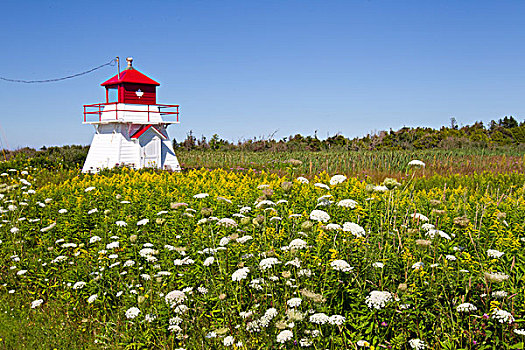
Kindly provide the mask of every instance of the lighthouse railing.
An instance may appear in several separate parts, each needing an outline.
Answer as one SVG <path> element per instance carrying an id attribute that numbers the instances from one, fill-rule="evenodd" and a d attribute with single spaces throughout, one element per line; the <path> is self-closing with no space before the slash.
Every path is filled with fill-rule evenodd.
<path id="1" fill-rule="evenodd" d="M 147 109 L 133 108 L 133 105 L 129 104 L 124 104 L 116 102 L 112 102 L 110 103 L 101 103 L 85 105 L 83 106 L 84 110 L 84 123 L 103 122 L 103 121 L 107 122 L 111 120 L 106 118 L 102 119 L 103 113 L 115 113 L 115 121 L 129 122 L 125 116 L 127 112 L 132 113 L 147 113 L 147 123 L 151 122 L 151 116 L 161 116 L 174 117 L 176 121 L 170 120 L 166 120 L 162 122 L 179 123 L 179 105 L 156 104 L 154 105 L 136 105 L 139 106 L 147 106 Z M 93 118 L 96 118 L 94 122 Z"/>

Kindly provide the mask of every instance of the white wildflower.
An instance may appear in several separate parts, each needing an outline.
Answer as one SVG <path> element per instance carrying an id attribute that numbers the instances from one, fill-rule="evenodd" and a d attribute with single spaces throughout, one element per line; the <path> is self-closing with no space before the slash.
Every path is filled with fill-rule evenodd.
<path id="1" fill-rule="evenodd" d="M 364 228 L 357 224 L 352 222 L 345 222 L 343 225 L 343 231 L 347 232 L 351 232 L 354 236 L 359 237 L 364 237 L 366 233 L 365 232 Z"/>
<path id="2" fill-rule="evenodd" d="M 135 307 L 130 307 L 125 313 L 126 318 L 131 319 L 133 319 L 138 316 L 140 312 L 141 312 L 139 308 Z"/>
<path id="3" fill-rule="evenodd" d="M 31 306 L 31 308 L 35 308 L 40 306 L 43 302 L 43 299 L 39 299 L 32 301 Z"/>
<path id="4" fill-rule="evenodd" d="M 237 225 L 237 224 L 233 219 L 229 218 L 223 218 L 218 221 L 217 224 L 224 227 L 236 227 Z"/>
<path id="5" fill-rule="evenodd" d="M 223 340 L 223 345 L 226 346 L 231 346 L 235 343 L 235 339 L 231 336 L 226 336 Z"/>
<path id="6" fill-rule="evenodd" d="M 90 238 L 89 243 L 91 244 L 97 242 L 101 240 L 101 237 L 97 236 L 94 236 Z"/>
<path id="7" fill-rule="evenodd" d="M 137 226 L 147 225 L 145 224 L 149 223 L 149 219 L 145 218 L 146 219 L 143 219 L 137 222 Z"/>
<path id="8" fill-rule="evenodd" d="M 251 240 L 254 238 L 250 235 L 246 235 L 241 237 L 236 240 L 238 243 L 243 244 L 250 240 Z"/>
<path id="9" fill-rule="evenodd" d="M 429 229 L 426 233 L 425 235 L 433 239 L 437 235 L 448 240 L 451 240 L 451 237 L 446 233 L 440 230 L 433 229 Z"/>
<path id="10" fill-rule="evenodd" d="M 86 285 L 86 282 L 80 281 L 77 282 L 71 287 L 76 290 L 81 289 Z"/>
<path id="11" fill-rule="evenodd" d="M 295 239 L 291 241 L 289 245 L 289 248 L 294 249 L 302 249 L 307 248 L 307 242 L 301 239 Z"/>
<path id="12" fill-rule="evenodd" d="M 209 266 L 213 264 L 215 259 L 213 256 L 209 256 L 211 257 L 206 258 L 204 262 L 203 263 L 204 266 Z"/>
<path id="13" fill-rule="evenodd" d="M 499 321 L 498 322 L 502 323 L 506 323 L 510 324 L 514 322 L 514 318 L 510 312 L 496 308 L 496 309 L 493 310 L 492 318 L 493 318 Z"/>
<path id="14" fill-rule="evenodd" d="M 119 248 L 119 244 L 120 245 L 118 241 L 116 241 L 114 242 L 109 243 L 106 245 L 106 249 L 112 249 Z"/>
<path id="15" fill-rule="evenodd" d="M 184 292 L 179 290 L 173 290 L 165 295 L 165 302 L 172 308 L 183 302 L 186 298 L 186 296 Z"/>
<path id="16" fill-rule="evenodd" d="M 333 325 L 337 325 L 339 326 L 343 325 L 346 321 L 345 317 L 344 317 L 340 315 L 331 315 L 329 319 L 329 323 Z"/>
<path id="17" fill-rule="evenodd" d="M 221 239 L 219 243 L 220 246 L 226 246 L 230 241 L 231 240 L 230 237 L 225 237 L 221 238 Z"/>
<path id="18" fill-rule="evenodd" d="M 124 262 L 123 266 L 126 267 L 130 267 L 135 265 L 135 261 L 131 260 L 126 260 L 128 261 Z"/>
<path id="19" fill-rule="evenodd" d="M 323 313 L 316 313 L 312 315 L 311 315 L 309 319 L 310 322 L 316 324 L 325 324 L 329 321 L 330 317 Z"/>
<path id="20" fill-rule="evenodd" d="M 418 338 L 414 339 L 410 339 L 409 341 L 409 345 L 410 345 L 412 349 L 418 350 L 422 350 L 426 348 L 426 343 Z"/>
<path id="21" fill-rule="evenodd" d="M 300 298 L 292 298 L 287 301 L 287 305 L 291 308 L 295 308 L 300 306 L 302 301 L 302 299 Z"/>
<path id="22" fill-rule="evenodd" d="M 419 160 L 413 160 L 408 163 L 409 166 L 420 167 L 425 167 L 425 163 Z"/>
<path id="23" fill-rule="evenodd" d="M 349 263 L 344 260 L 335 260 L 331 262 L 330 265 L 334 270 L 344 272 L 349 272 L 354 268 L 348 264 Z"/>
<path id="24" fill-rule="evenodd" d="M 424 267 L 424 263 L 422 262 L 417 262 L 413 264 L 412 267 L 414 269 L 418 270 L 423 268 Z"/>
<path id="25" fill-rule="evenodd" d="M 259 264 L 260 269 L 263 270 L 269 269 L 273 267 L 275 265 L 281 263 L 277 258 L 273 258 L 266 258 L 261 260 Z"/>
<path id="26" fill-rule="evenodd" d="M 320 188 L 329 190 L 331 188 L 327 185 L 322 183 L 315 183 L 314 186 Z"/>
<path id="27" fill-rule="evenodd" d="M 497 272 L 493 273 L 485 272 L 484 275 L 485 279 L 489 282 L 494 283 L 499 283 L 505 281 L 509 279 L 509 276 L 503 273 Z"/>
<path id="28" fill-rule="evenodd" d="M 289 330 L 283 330 L 278 334 L 276 339 L 278 343 L 284 343 L 292 339 L 293 337 L 293 332 Z"/>
<path id="29" fill-rule="evenodd" d="M 342 175 L 335 175 L 331 177 L 330 181 L 330 185 L 335 185 L 344 182 L 347 178 L 346 176 Z"/>
<path id="30" fill-rule="evenodd" d="M 255 208 L 266 207 L 274 206 L 277 204 L 270 200 L 263 200 L 256 203 Z"/>
<path id="31" fill-rule="evenodd" d="M 309 180 L 307 178 L 303 177 L 300 177 L 296 178 L 297 181 L 304 184 L 309 184 Z"/>
<path id="32" fill-rule="evenodd" d="M 252 208 L 248 206 L 245 206 L 243 207 L 238 211 L 242 214 L 245 214 L 251 211 Z"/>
<path id="33" fill-rule="evenodd" d="M 387 187 L 383 185 L 376 185 L 378 186 L 374 186 L 373 189 L 374 192 L 386 192 L 388 191 L 388 187 Z"/>
<path id="34" fill-rule="evenodd" d="M 248 267 L 244 267 L 235 271 L 232 275 L 232 281 L 240 281 L 246 279 L 249 272 L 250 271 Z"/>
<path id="35" fill-rule="evenodd" d="M 421 229 L 424 231 L 428 231 L 436 228 L 435 227 L 433 224 L 427 223 L 425 223 L 421 225 Z"/>
<path id="36" fill-rule="evenodd" d="M 337 207 L 338 206 L 346 208 L 355 209 L 358 204 L 355 200 L 349 199 L 343 199 L 337 203 Z"/>
<path id="37" fill-rule="evenodd" d="M 369 308 L 381 309 L 385 307 L 387 303 L 392 301 L 393 300 L 393 296 L 390 292 L 386 291 L 372 291 L 366 298 L 365 302 Z"/>
<path id="38" fill-rule="evenodd" d="M 503 291 L 499 290 L 501 291 L 496 291 L 492 292 L 492 297 L 499 299 L 502 299 L 508 296 L 508 293 L 505 291 Z"/>
<path id="39" fill-rule="evenodd" d="M 295 268 L 300 268 L 301 264 L 301 262 L 297 257 L 292 260 L 285 263 L 285 266 L 290 265 L 297 267 Z"/>
<path id="40" fill-rule="evenodd" d="M 44 227 L 39 231 L 44 233 L 50 230 L 56 226 L 56 222 L 51 223 L 49 226 Z"/>
<path id="41" fill-rule="evenodd" d="M 426 216 L 420 213 L 414 213 L 410 215 L 414 220 L 424 221 L 425 222 L 429 220 Z"/>
<path id="42" fill-rule="evenodd" d="M 316 221 L 324 222 L 328 222 L 330 219 L 330 218 L 329 214 L 324 211 L 320 210 L 313 210 L 310 214 L 310 219 Z"/>
<path id="43" fill-rule="evenodd" d="M 458 312 L 469 312 L 477 310 L 477 308 L 476 306 L 472 304 L 467 302 L 468 303 L 463 303 L 457 306 L 457 308 L 456 308 Z"/>
<path id="44" fill-rule="evenodd" d="M 491 258 L 498 258 L 502 257 L 505 253 L 494 249 L 488 249 L 487 252 L 487 256 Z"/>

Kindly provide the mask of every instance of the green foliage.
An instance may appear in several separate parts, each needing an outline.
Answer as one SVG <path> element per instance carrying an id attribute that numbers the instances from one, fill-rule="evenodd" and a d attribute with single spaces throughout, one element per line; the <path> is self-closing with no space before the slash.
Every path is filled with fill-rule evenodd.
<path id="1" fill-rule="evenodd" d="M 430 128 L 420 127 L 411 128 L 404 127 L 397 131 L 382 131 L 359 138 L 350 139 L 338 134 L 328 137 L 324 140 L 320 140 L 315 133 L 314 137 L 297 134 L 276 141 L 272 135 L 259 139 L 239 140 L 236 144 L 220 138 L 218 134 L 214 134 L 209 141 L 203 135 L 199 141 L 191 130 L 184 141 L 175 146 L 189 150 L 251 151 L 255 152 L 268 151 L 276 152 L 285 151 L 308 151 L 313 152 L 338 150 L 343 151 L 392 150 L 417 150 L 440 149 L 450 150 L 457 148 L 480 149 L 490 149 L 520 145 L 525 138 L 524 131 L 524 123 L 519 124 L 513 117 L 505 117 L 496 121 L 491 121 L 487 129 L 482 122 L 475 122 L 475 124 L 458 127 L 455 121 L 448 127 L 443 127 L 438 130 Z"/>
<path id="2" fill-rule="evenodd" d="M 0 176 L 0 312 L 0 348 L 90 348 L 96 344 L 96 348 L 147 349 L 164 348 L 221 349 L 227 336 L 232 336 L 238 349 L 296 349 L 304 338 L 320 349 L 356 348 L 359 341 L 365 341 L 376 348 L 409 349 L 411 340 L 420 339 L 431 349 L 501 349 L 522 347 L 523 337 L 512 331 L 525 326 L 525 256 L 522 248 L 525 240 L 525 178 L 523 172 L 414 176 L 430 167 L 414 169 L 401 164 L 406 178 L 392 177 L 379 181 L 329 176 L 325 171 L 304 183 L 292 176 L 293 166 L 302 166 L 298 160 L 287 163 L 286 174 L 197 170 L 179 173 L 144 170 L 115 169 L 96 175 L 81 175 L 77 169 L 44 169 L 28 164 L 28 159 L 14 159 Z M 342 324 L 314 323 L 310 318 L 315 313 L 344 316 Z M 391 297 L 383 306 L 372 307 L 369 300 L 372 291 L 387 291 Z M 185 300 L 171 305 L 165 301 L 169 291 L 184 291 Z M 508 311 L 516 319 L 509 324 L 494 317 L 496 309 Z M 496 282 L 485 277 L 487 272 L 503 272 L 509 279 Z M 384 152 L 382 162 L 405 160 L 396 152 Z M 266 312 L 274 308 L 277 313 L 267 324 L 259 323 Z M 293 332 L 292 339 L 279 342 L 277 337 L 286 328 Z M 477 308 L 469 312 L 458 311 L 458 305 L 468 302 Z M 333 263 L 343 260 L 353 268 L 339 271 Z M 233 279 L 235 272 L 248 267 L 247 278 Z M 322 223 L 314 210 L 322 210 L 330 217 Z M 505 253 L 497 259 L 488 255 L 489 248 Z M 262 259 L 274 259 L 278 262 L 264 269 Z M 289 306 L 291 298 L 301 298 L 301 305 Z M 140 310 L 137 317 L 127 315 L 133 307 Z M 304 245 L 291 246 L 292 240 L 304 240 Z M 354 200 L 345 206 L 338 204 L 343 199 Z M 33 301 L 42 299 L 42 304 L 30 308 Z M 48 183 L 53 174 L 62 180 Z M 497 291 L 507 292 L 503 297 L 493 295 Z M 212 256 L 212 264 L 203 263 Z M 83 287 L 73 287 L 82 280 Z"/>

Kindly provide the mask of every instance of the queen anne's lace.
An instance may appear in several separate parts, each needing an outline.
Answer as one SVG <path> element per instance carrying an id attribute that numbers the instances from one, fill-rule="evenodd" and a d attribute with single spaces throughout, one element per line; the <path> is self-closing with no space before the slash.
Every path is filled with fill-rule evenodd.
<path id="1" fill-rule="evenodd" d="M 348 272 L 352 270 L 354 268 L 348 264 L 345 260 L 335 260 L 331 262 L 330 265 L 332 268 L 333 269 L 337 271 Z"/>
<path id="2" fill-rule="evenodd" d="M 372 291 L 366 298 L 365 302 L 369 308 L 381 309 L 385 307 L 387 303 L 392 301 L 393 297 L 391 293 L 387 291 Z"/>
<path id="3" fill-rule="evenodd" d="M 331 219 L 330 218 L 329 214 L 324 211 L 320 210 L 313 210 L 310 214 L 310 219 L 316 221 L 323 222 L 327 222 Z"/>
<path id="4" fill-rule="evenodd" d="M 469 312 L 477 310 L 477 307 L 474 305 L 470 303 L 463 303 L 457 306 L 457 311 L 460 312 Z"/>
<path id="5" fill-rule="evenodd" d="M 493 318 L 497 320 L 501 323 L 506 323 L 510 324 L 514 322 L 515 319 L 514 318 L 510 312 L 504 310 L 498 309 L 494 309 L 492 316 L 492 318 Z"/>
<path id="6" fill-rule="evenodd" d="M 347 232 L 351 232 L 354 236 L 359 237 L 364 237 L 366 233 L 365 232 L 364 228 L 357 224 L 352 222 L 345 222 L 343 225 L 343 231 Z"/>

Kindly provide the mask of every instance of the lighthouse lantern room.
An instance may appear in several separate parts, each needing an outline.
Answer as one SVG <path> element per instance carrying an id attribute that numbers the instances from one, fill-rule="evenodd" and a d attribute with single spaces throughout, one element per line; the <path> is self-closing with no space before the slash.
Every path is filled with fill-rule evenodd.
<path id="1" fill-rule="evenodd" d="M 128 67 L 124 70 L 102 84 L 106 89 L 106 103 L 84 105 L 84 124 L 94 125 L 95 133 L 85 162 L 82 171 L 95 173 L 104 168 L 112 168 L 116 166 L 127 166 L 137 169 L 147 167 L 152 167 L 175 171 L 180 171 L 180 166 L 170 141 L 166 130 L 169 125 L 179 123 L 179 105 L 156 104 L 156 88 L 160 84 L 132 67 L 132 58 L 127 58 Z"/>

